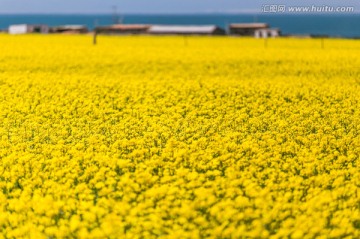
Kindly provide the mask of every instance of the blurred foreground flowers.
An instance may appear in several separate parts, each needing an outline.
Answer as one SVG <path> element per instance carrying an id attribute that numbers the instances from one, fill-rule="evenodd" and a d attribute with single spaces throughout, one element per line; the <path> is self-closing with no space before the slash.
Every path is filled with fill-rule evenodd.
<path id="1" fill-rule="evenodd" d="M 181 37 L 100 37 L 98 46 L 93 47 L 89 36 L 14 36 L 0 35 L 0 160 L 0 238 L 159 238 L 360 238 L 360 179 L 359 166 L 360 144 L 360 82 L 360 42 L 348 40 L 327 40 L 325 49 L 320 49 L 318 40 L 275 39 L 268 42 L 268 48 L 264 49 L 262 40 L 233 38 L 189 37 L 185 46 Z"/>

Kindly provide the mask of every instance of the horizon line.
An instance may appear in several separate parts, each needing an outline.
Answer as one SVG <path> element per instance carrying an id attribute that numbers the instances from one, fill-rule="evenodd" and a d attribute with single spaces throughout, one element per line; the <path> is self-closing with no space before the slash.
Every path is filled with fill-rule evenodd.
<path id="1" fill-rule="evenodd" d="M 266 13 L 259 11 L 249 11 L 245 10 L 243 11 L 212 11 L 190 12 L 136 12 L 132 12 L 118 13 L 118 15 L 167 15 L 165 16 L 172 15 L 222 15 L 222 14 L 226 15 L 249 14 L 265 15 L 269 16 L 270 15 L 274 16 L 279 15 L 359 15 L 360 11 L 350 12 L 294 12 L 272 13 Z M 85 12 L 87 13 L 81 12 L 0 12 L 0 18 L 2 14 L 3 15 L 114 15 L 110 12 Z"/>

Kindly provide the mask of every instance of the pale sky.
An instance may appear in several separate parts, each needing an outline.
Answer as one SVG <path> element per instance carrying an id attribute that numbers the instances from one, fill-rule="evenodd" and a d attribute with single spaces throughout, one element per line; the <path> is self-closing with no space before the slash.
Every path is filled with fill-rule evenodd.
<path id="1" fill-rule="evenodd" d="M 116 6 L 117 12 L 125 14 L 130 13 L 206 13 L 229 13 L 252 12 L 261 12 L 262 5 L 271 4 L 285 4 L 288 6 L 313 6 L 311 5 L 321 6 L 325 5 L 330 6 L 351 6 L 355 7 L 355 11 L 359 13 L 360 7 L 360 0 L 270 0 L 208 0 L 0 0 L 0 14 L 29 13 L 81 13 L 85 14 L 92 13 L 100 13 L 107 14 L 113 12 L 113 6 Z"/>

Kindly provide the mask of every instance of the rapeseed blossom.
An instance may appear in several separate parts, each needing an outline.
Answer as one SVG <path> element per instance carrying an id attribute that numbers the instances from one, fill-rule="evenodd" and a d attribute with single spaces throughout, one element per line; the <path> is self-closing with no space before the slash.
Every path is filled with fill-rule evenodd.
<path id="1" fill-rule="evenodd" d="M 359 170 L 360 136 L 359 84 L 360 80 L 360 42 L 351 40 L 328 40 L 324 51 L 317 39 L 268 39 L 268 48 L 264 49 L 262 40 L 256 39 L 189 37 L 185 46 L 181 37 L 99 37 L 99 45 L 92 46 L 89 36 L 16 36 L 0 35 L 0 190 L 0 238 L 265 238 L 360 238 L 360 175 Z"/>

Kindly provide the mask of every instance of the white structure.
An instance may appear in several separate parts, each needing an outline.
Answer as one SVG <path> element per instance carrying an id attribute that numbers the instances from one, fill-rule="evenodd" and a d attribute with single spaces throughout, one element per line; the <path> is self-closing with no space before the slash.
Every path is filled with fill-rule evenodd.
<path id="1" fill-rule="evenodd" d="M 48 33 L 49 31 L 49 27 L 46 25 L 34 25 L 24 24 L 21 24 L 17 25 L 10 25 L 8 30 L 9 34 L 18 34 L 35 33 Z"/>
<path id="2" fill-rule="evenodd" d="M 254 34 L 255 38 L 266 38 L 270 37 L 274 38 L 275 37 L 279 37 L 280 35 L 280 30 L 278 29 L 272 29 L 267 28 L 263 29 L 259 29 L 255 30 Z"/>

